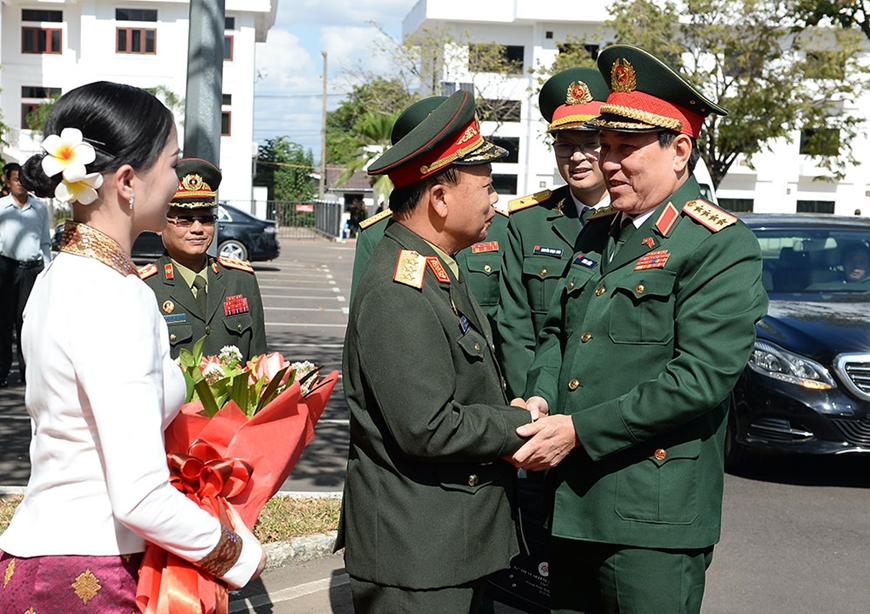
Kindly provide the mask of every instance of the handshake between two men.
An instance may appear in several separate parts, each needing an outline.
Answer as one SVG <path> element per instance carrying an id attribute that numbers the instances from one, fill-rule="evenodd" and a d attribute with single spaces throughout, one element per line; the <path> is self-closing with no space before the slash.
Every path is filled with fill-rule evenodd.
<path id="1" fill-rule="evenodd" d="M 532 422 L 519 427 L 516 431 L 519 436 L 527 440 L 514 454 L 503 458 L 516 467 L 528 470 L 539 471 L 555 467 L 573 450 L 581 444 L 576 434 L 571 415 L 549 415 L 549 403 L 541 396 L 533 396 L 526 400 L 517 397 L 511 401 L 511 405 L 524 408 L 532 414 Z"/>

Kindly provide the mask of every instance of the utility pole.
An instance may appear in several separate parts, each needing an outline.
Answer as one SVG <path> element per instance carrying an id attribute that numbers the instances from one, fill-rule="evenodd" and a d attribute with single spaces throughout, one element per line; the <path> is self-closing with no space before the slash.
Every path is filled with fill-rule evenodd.
<path id="1" fill-rule="evenodd" d="M 327 90 L 327 52 L 322 52 L 323 58 L 323 81 L 322 104 L 321 146 L 320 176 L 319 187 L 319 199 L 323 202 L 325 195 L 326 165 L 326 136 Z"/>
<path id="2" fill-rule="evenodd" d="M 222 82 L 225 18 L 225 0 L 191 0 L 189 15 L 189 37 L 187 79 L 185 100 L 184 137 L 183 149 L 185 157 L 199 157 L 220 166 L 220 153 Z"/>

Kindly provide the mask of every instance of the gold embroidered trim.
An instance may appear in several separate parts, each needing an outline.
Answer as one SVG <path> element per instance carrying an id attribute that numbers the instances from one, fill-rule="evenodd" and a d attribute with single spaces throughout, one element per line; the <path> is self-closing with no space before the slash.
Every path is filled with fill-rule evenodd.
<path id="1" fill-rule="evenodd" d="M 89 569 L 79 575 L 71 586 L 76 594 L 82 601 L 86 605 L 89 600 L 93 599 L 102 588 L 97 578 Z"/>
<path id="2" fill-rule="evenodd" d="M 478 142 L 476 141 L 470 145 L 464 148 L 461 148 L 455 152 L 445 157 L 435 161 L 429 165 L 425 165 L 421 167 L 420 171 L 423 176 L 440 169 L 450 164 L 456 160 L 462 158 L 467 154 L 471 153 L 482 146 L 485 142 L 481 136 Z"/>
<path id="3" fill-rule="evenodd" d="M 401 250 L 394 273 L 394 281 L 419 289 L 423 287 L 424 278 L 426 263 L 426 258 L 415 251 L 411 250 Z"/>
<path id="4" fill-rule="evenodd" d="M 7 586 L 13 576 L 15 564 L 16 559 L 12 558 L 9 562 L 5 571 L 4 578 L 4 588 Z"/>
<path id="5" fill-rule="evenodd" d="M 600 114 L 612 114 L 619 115 L 640 121 L 653 126 L 661 127 L 679 132 L 682 128 L 683 123 L 678 120 L 625 106 L 612 104 L 601 105 Z M 608 125 L 613 124 L 610 121 Z"/>
<path id="6" fill-rule="evenodd" d="M 219 542 L 211 552 L 197 563 L 203 570 L 216 577 L 222 576 L 228 572 L 238 560 L 240 556 L 242 548 L 242 541 L 239 535 L 227 527 L 222 525 Z"/>
<path id="7" fill-rule="evenodd" d="M 84 224 L 72 221 L 66 221 L 60 247 L 61 252 L 92 258 L 101 262 L 125 276 L 132 275 L 138 276 L 138 270 L 127 255 L 116 241 L 98 230 Z"/>

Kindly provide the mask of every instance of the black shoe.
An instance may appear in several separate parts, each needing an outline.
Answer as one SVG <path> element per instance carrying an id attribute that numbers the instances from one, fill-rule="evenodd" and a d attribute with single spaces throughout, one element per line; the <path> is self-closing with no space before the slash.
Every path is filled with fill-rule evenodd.
<path id="1" fill-rule="evenodd" d="M 7 379 L 3 378 L 5 379 L 0 380 L 0 388 L 7 388 L 9 384 L 8 383 Z"/>

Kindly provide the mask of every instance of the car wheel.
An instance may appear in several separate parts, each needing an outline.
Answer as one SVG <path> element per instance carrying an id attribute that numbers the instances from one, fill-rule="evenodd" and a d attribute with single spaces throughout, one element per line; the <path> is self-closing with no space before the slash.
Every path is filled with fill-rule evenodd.
<path id="1" fill-rule="evenodd" d="M 732 392 L 731 407 L 728 417 L 726 431 L 724 449 L 724 461 L 726 470 L 735 470 L 747 467 L 750 463 L 750 458 L 751 454 L 746 447 L 738 442 L 736 433 L 737 429 L 734 404 L 735 400 Z"/>
<path id="2" fill-rule="evenodd" d="M 228 240 L 220 243 L 218 250 L 218 256 L 239 260 L 248 260 L 248 250 L 244 244 L 236 240 Z"/>

